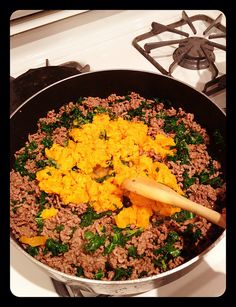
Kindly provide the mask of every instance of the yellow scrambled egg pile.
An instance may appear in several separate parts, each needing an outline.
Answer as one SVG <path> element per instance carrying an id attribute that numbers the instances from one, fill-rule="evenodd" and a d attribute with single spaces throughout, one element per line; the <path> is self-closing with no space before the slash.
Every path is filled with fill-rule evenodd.
<path id="1" fill-rule="evenodd" d="M 115 218 L 117 225 L 122 228 L 130 224 L 134 224 L 140 227 L 147 227 L 149 223 L 149 219 L 154 210 L 164 215 L 170 215 L 181 210 L 178 208 L 148 200 L 143 197 L 123 191 L 120 184 L 127 178 L 138 176 L 142 176 L 151 178 L 172 188 L 182 195 L 183 191 L 179 188 L 175 177 L 164 163 L 157 162 L 153 162 L 152 159 L 146 156 L 145 152 L 152 150 L 163 157 L 174 154 L 173 150 L 169 149 L 176 144 L 173 139 L 162 134 L 157 134 L 154 140 L 147 134 L 148 126 L 140 122 L 132 122 L 119 118 L 111 121 L 109 115 L 105 114 L 97 114 L 94 118 L 92 123 L 85 124 L 80 128 L 74 128 L 70 130 L 69 134 L 71 138 L 65 147 L 55 143 L 50 149 L 45 149 L 46 156 L 56 162 L 57 167 L 48 166 L 38 172 L 36 177 L 39 182 L 40 189 L 48 193 L 55 193 L 59 195 L 65 204 L 72 202 L 77 204 L 89 202 L 97 213 L 108 210 L 115 210 L 123 207 L 122 201 L 122 197 L 125 193 L 131 200 L 132 206 L 128 208 L 123 208 Z M 140 155 L 140 151 L 145 153 Z"/>

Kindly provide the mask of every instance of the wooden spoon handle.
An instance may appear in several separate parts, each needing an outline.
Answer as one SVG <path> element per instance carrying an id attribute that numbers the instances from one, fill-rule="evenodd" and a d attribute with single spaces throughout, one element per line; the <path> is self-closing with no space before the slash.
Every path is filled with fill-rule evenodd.
<path id="1" fill-rule="evenodd" d="M 190 211 L 196 214 L 205 218 L 211 222 L 223 228 L 226 228 L 226 221 L 225 216 L 221 214 L 214 210 L 208 208 L 190 200 L 180 195 L 176 192 L 170 188 L 162 184 L 158 183 L 153 180 L 148 179 L 144 178 L 134 178 L 130 179 L 127 179 L 123 182 L 122 187 L 130 191 L 156 201 L 160 201 L 160 202 L 176 206 L 182 209 Z"/>

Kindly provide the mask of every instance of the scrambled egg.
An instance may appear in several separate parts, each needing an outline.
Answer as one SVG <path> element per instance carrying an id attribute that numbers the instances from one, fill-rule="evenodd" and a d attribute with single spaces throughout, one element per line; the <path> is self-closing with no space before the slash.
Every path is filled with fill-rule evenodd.
<path id="1" fill-rule="evenodd" d="M 48 209 L 44 209 L 41 214 L 40 217 L 43 219 L 47 219 L 53 217 L 57 214 L 58 210 L 59 209 L 55 209 L 54 207 L 52 207 Z"/>
<path id="2" fill-rule="evenodd" d="M 149 223 L 149 219 L 153 212 L 152 213 L 152 208 L 147 206 L 138 206 L 134 204 L 132 206 L 127 208 L 123 208 L 122 210 L 115 218 L 116 223 L 119 228 L 124 228 L 128 226 L 126 225 L 135 225 L 139 227 L 145 228 L 148 227 Z"/>
<path id="3" fill-rule="evenodd" d="M 37 236 L 31 237 L 21 236 L 19 240 L 21 240 L 19 241 L 25 244 L 27 244 L 33 247 L 39 246 L 41 245 L 45 245 L 45 243 L 47 239 L 47 237 L 45 236 Z"/>
<path id="4" fill-rule="evenodd" d="M 173 139 L 162 134 L 157 134 L 154 140 L 147 134 L 148 126 L 140 122 L 131 122 L 120 118 L 111 121 L 109 115 L 105 114 L 95 115 L 92 123 L 85 124 L 80 128 L 74 128 L 70 130 L 69 134 L 71 138 L 65 147 L 54 143 L 50 149 L 45 149 L 46 156 L 56 162 L 57 168 L 48 166 L 36 173 L 36 177 L 39 182 L 40 189 L 48 193 L 54 193 L 59 194 L 65 204 L 72 202 L 77 204 L 89 202 L 94 207 L 95 211 L 100 212 L 108 210 L 115 210 L 123 207 L 122 200 L 123 191 L 120 186 L 124 179 L 131 177 L 140 176 L 148 177 L 167 185 L 179 193 L 183 193 L 178 185 L 175 177 L 164 163 L 155 162 L 144 154 L 140 156 L 140 151 L 145 152 L 152 150 L 163 157 L 174 154 L 173 150 L 169 149 L 176 144 Z M 141 227 L 147 227 L 153 211 L 166 215 L 173 214 L 181 209 L 155 202 L 151 204 L 147 200 L 136 197 L 130 193 L 129 197 L 132 203 L 132 207 L 122 209 L 115 219 L 118 226 L 122 228 L 130 224 L 134 224 Z"/>

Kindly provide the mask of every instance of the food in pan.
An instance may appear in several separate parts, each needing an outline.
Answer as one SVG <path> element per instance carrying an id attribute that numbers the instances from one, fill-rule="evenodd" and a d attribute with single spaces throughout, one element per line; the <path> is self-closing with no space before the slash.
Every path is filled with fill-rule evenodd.
<path id="1" fill-rule="evenodd" d="M 224 203 L 226 188 L 220 164 L 209 151 L 208 146 L 211 141 L 205 129 L 195 122 L 194 115 L 170 106 L 170 102 L 159 99 L 146 99 L 133 92 L 124 97 L 113 94 L 106 98 L 92 97 L 79 98 L 77 102 L 71 102 L 61 107 L 59 111 L 50 110 L 44 118 L 39 119 L 37 132 L 29 135 L 25 146 L 16 152 L 14 166 L 10 176 L 10 202 L 11 230 L 13 235 L 27 252 L 41 262 L 59 271 L 80 277 L 101 280 L 118 280 L 135 279 L 155 275 L 172 269 L 189 260 L 200 253 L 218 237 L 223 230 L 204 219 L 192 213 L 173 206 L 158 203 L 122 189 L 121 185 L 124 179 L 137 176 L 149 177 L 170 187 L 180 194 L 203 205 L 219 211 L 225 210 Z M 224 141 L 217 130 L 214 136 L 220 144 Z"/>

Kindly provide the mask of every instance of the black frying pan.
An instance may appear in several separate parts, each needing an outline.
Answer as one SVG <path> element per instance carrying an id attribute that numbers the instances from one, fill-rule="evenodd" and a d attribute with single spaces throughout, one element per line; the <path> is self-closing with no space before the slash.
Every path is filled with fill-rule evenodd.
<path id="1" fill-rule="evenodd" d="M 226 120 L 225 113 L 205 95 L 191 87 L 183 83 L 162 75 L 142 71 L 124 70 L 107 70 L 76 75 L 53 84 L 42 90 L 24 102 L 11 116 L 10 124 L 11 134 L 11 165 L 13 165 L 15 151 L 21 148 L 27 139 L 28 134 L 36 132 L 37 128 L 36 123 L 40 117 L 45 117 L 48 111 L 54 109 L 57 111 L 59 107 L 82 96 L 96 96 L 104 98 L 113 93 L 120 95 L 126 95 L 128 92 L 133 91 L 138 93 L 145 98 L 152 98 L 159 97 L 172 102 L 174 108 L 182 107 L 185 111 L 194 113 L 195 119 L 202 127 L 206 128 L 209 135 L 213 141 L 210 144 L 210 150 L 214 157 L 222 163 L 223 172 L 225 168 L 225 152 L 224 148 L 218 146 L 213 137 L 215 131 L 218 130 L 225 139 Z M 119 294 L 140 293 L 166 284 L 179 278 L 195 267 L 205 254 L 221 240 L 222 234 L 212 245 L 200 255 L 172 270 L 158 275 L 138 280 L 104 282 L 71 276 L 55 270 L 39 262 L 28 254 L 18 245 L 14 239 L 12 241 L 26 256 L 42 268 L 47 271 L 48 274 L 54 278 L 72 285 L 76 285 L 83 289 L 97 293 L 114 294 Z"/>

